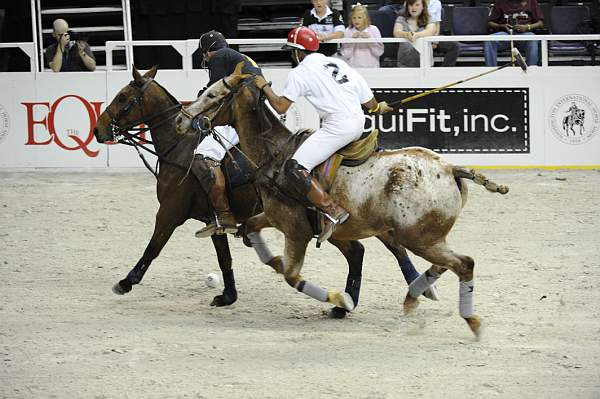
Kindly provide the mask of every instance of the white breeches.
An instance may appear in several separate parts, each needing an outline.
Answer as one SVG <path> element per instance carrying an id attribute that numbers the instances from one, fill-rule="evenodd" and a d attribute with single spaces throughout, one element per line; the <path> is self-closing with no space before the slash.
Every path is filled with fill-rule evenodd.
<path id="1" fill-rule="evenodd" d="M 339 149 L 356 140 L 360 137 L 363 131 L 365 118 L 362 113 L 359 115 L 329 115 L 325 118 L 321 127 L 317 130 L 300 146 L 292 157 L 303 167 L 310 171 L 326 160 Z"/>
<path id="2" fill-rule="evenodd" d="M 222 145 L 210 135 L 203 139 L 196 149 L 194 154 L 200 154 L 211 159 L 218 162 L 222 161 L 225 156 L 227 151 L 239 143 L 239 138 L 234 128 L 228 125 L 223 126 L 216 126 L 214 129 L 219 137 L 223 145 Z"/>

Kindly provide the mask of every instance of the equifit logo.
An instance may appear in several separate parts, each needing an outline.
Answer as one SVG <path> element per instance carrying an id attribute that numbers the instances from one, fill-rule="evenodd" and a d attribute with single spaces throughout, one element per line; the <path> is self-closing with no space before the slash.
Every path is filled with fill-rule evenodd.
<path id="1" fill-rule="evenodd" d="M 566 144 L 575 145 L 583 144 L 591 140 L 600 129 L 600 113 L 598 108 L 594 102 L 589 98 L 580 94 L 571 94 L 562 96 L 555 101 L 550 110 L 548 119 L 552 133 L 557 139 Z"/>
<path id="2" fill-rule="evenodd" d="M 380 131 L 379 143 L 382 147 L 390 149 L 408 146 L 422 146 L 443 153 L 526 153 L 530 152 L 529 133 L 529 88 L 479 88 L 455 89 L 451 88 L 398 106 L 394 111 L 383 115 L 367 115 L 365 130 L 376 128 Z M 381 101 L 394 102 L 424 92 L 426 88 L 405 89 L 373 89 L 376 98 Z"/>
<path id="3" fill-rule="evenodd" d="M 382 116 L 372 115 L 367 116 L 370 121 L 370 125 L 366 130 L 370 131 L 372 126 L 376 124 L 381 132 L 412 133 L 425 130 L 434 133 L 450 134 L 455 137 L 464 134 L 480 132 L 494 133 L 517 132 L 517 127 L 509 125 L 510 121 L 510 116 L 503 114 L 497 114 L 491 115 L 479 113 L 473 113 L 467 108 L 462 109 L 462 114 L 456 115 L 448 114 L 445 109 L 440 109 L 428 108 L 423 109 L 417 108 L 407 110 L 400 108 L 393 113 L 391 120 L 385 121 Z"/>

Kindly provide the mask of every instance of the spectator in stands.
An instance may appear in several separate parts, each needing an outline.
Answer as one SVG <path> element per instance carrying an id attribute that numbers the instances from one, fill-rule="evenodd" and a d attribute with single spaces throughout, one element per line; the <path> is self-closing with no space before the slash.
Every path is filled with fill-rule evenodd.
<path id="1" fill-rule="evenodd" d="M 455 66 L 459 53 L 460 47 L 457 42 L 438 42 L 432 44 L 433 49 L 444 55 L 444 58 L 441 67 L 448 67 Z M 442 11 L 442 5 L 440 0 L 428 0 L 428 11 L 430 15 L 430 22 L 434 23 L 436 27 L 436 31 L 434 35 L 437 36 L 441 35 Z"/>
<path id="2" fill-rule="evenodd" d="M 323 42 L 334 39 L 340 39 L 344 37 L 344 32 L 345 28 L 342 16 L 338 10 L 331 10 L 329 6 L 329 0 L 310 0 L 314 8 L 306 11 L 302 18 L 302 26 L 306 26 L 315 32 L 319 41 Z M 319 52 L 327 56 L 331 56 L 337 52 L 338 45 L 330 42 L 329 44 L 323 44 L 319 46 Z"/>
<path id="3" fill-rule="evenodd" d="M 405 9 L 403 14 L 398 17 L 395 24 L 393 35 L 400 38 L 408 39 L 409 43 L 405 42 L 399 43 L 398 56 L 398 67 L 419 67 L 420 63 L 420 54 L 415 48 L 413 44 L 419 38 L 435 35 L 436 31 L 436 27 L 435 23 L 431 22 L 426 0 L 407 0 Z"/>
<path id="4" fill-rule="evenodd" d="M 47 48 L 45 52 L 45 60 L 47 65 L 55 72 L 92 71 L 96 70 L 96 61 L 88 43 L 82 40 L 71 41 L 70 38 L 71 33 L 67 22 L 63 19 L 58 19 L 53 22 L 53 31 L 52 35 L 56 41 Z"/>
<path id="5" fill-rule="evenodd" d="M 367 43 L 344 43 L 341 47 L 340 53 L 347 61 L 350 66 L 357 68 L 377 68 L 380 66 L 379 57 L 383 54 L 384 50 L 383 43 L 378 43 L 371 42 Z M 351 18 L 351 24 L 345 31 L 344 38 L 380 38 L 381 34 L 379 30 L 376 26 L 372 25 L 368 13 L 367 8 L 359 3 L 352 7 Z"/>
<path id="6" fill-rule="evenodd" d="M 461 48 L 457 42 L 440 42 L 438 43 L 433 43 L 432 46 L 435 51 L 444 55 L 444 59 L 442 63 L 443 67 L 455 66 Z M 430 16 L 430 21 L 436 25 L 436 31 L 434 35 L 437 36 L 441 34 L 442 12 L 442 5 L 440 0 L 429 0 L 428 3 L 427 9 Z M 397 16 L 404 14 L 404 8 L 405 4 L 404 0 L 398 0 L 391 4 L 380 7 L 378 10 L 388 12 L 395 12 Z"/>
<path id="7" fill-rule="evenodd" d="M 544 24 L 544 19 L 543 14 L 536 0 L 498 0 L 495 4 L 490 14 L 488 23 L 493 35 L 506 35 L 510 32 L 519 35 L 534 35 L 534 30 L 543 28 Z M 508 49 L 511 43 L 507 41 L 499 42 L 493 42 L 487 41 L 484 49 L 486 66 L 497 66 L 497 52 Z M 526 54 L 526 61 L 528 65 L 537 65 L 538 59 L 538 41 L 518 41 L 514 44 Z"/>

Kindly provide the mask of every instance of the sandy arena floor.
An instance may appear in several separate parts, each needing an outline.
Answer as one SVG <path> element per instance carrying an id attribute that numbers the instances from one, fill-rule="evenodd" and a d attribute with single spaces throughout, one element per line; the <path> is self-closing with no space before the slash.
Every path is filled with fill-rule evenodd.
<path id="1" fill-rule="evenodd" d="M 208 303 L 221 291 L 204 286 L 205 274 L 219 270 L 210 240 L 198 240 L 192 235 L 202 224 L 191 220 L 177 230 L 142 282 L 124 297 L 112 294 L 111 286 L 125 276 L 141 255 L 152 232 L 157 202 L 154 192 L 154 178 L 144 170 L 94 171 L 3 169 L 0 174 L 0 398 L 410 398 L 600 398 L 600 171 L 485 171 L 493 180 L 510 186 L 511 192 L 504 197 L 469 183 L 470 198 L 449 240 L 456 250 L 476 258 L 476 308 L 487 328 L 478 343 L 458 314 L 458 286 L 456 276 L 446 273 L 438 283 L 442 302 L 423 301 L 414 315 L 404 316 L 401 307 L 407 288 L 395 260 L 375 238 L 362 241 L 367 248 L 360 305 L 347 320 L 329 320 L 325 312 L 331 307 L 296 293 L 236 239 L 230 239 L 240 299 L 228 308 L 211 308 Z M 326 287 L 344 289 L 347 269 L 343 257 L 329 244 L 318 250 L 311 245 L 303 276 Z M 281 253 L 283 235 L 269 230 L 266 235 L 274 252 Z M 421 272 L 428 266 L 422 259 L 413 259 Z"/>

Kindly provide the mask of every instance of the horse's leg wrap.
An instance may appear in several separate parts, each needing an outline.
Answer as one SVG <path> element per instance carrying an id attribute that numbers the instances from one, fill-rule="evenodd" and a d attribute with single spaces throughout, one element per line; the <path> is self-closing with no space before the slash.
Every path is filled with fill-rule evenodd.
<path id="1" fill-rule="evenodd" d="M 266 264 L 274 258 L 274 256 L 268 247 L 264 239 L 259 232 L 251 232 L 246 235 L 259 258 L 262 263 Z"/>
<path id="2" fill-rule="evenodd" d="M 295 287 L 298 291 L 303 293 L 319 301 L 324 302 L 328 302 L 328 292 L 326 288 L 319 287 L 308 281 L 302 280 L 295 285 Z"/>
<path id="3" fill-rule="evenodd" d="M 474 288 L 474 284 L 473 279 L 469 281 L 460 281 L 459 286 L 459 309 L 461 317 L 466 318 L 472 317 L 474 313 L 473 294 Z"/>
<path id="4" fill-rule="evenodd" d="M 433 285 L 441 275 L 429 269 L 428 270 L 410 283 L 409 288 L 409 295 L 414 298 L 418 298 L 424 292 L 432 285 Z"/>

